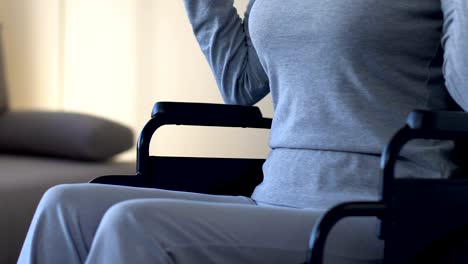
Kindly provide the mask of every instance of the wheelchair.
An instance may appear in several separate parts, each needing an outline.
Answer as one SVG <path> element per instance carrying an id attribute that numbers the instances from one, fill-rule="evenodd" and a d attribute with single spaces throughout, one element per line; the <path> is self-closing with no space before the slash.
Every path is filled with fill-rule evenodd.
<path id="1" fill-rule="evenodd" d="M 323 252 L 328 234 L 336 223 L 346 217 L 377 217 L 380 221 L 378 237 L 384 241 L 384 264 L 426 263 L 468 263 L 468 179 L 464 178 L 463 165 L 457 175 L 448 179 L 394 178 L 395 165 L 400 151 L 407 142 L 414 139 L 456 140 L 458 146 L 468 138 L 468 113 L 453 111 L 435 111 L 415 110 L 409 114 L 406 125 L 393 136 L 383 151 L 381 158 L 382 184 L 381 200 L 374 202 L 349 202 L 337 205 L 326 212 L 316 223 L 311 233 L 307 263 L 320 264 L 323 259 Z M 91 183 L 119 185 L 174 190 L 219 195 L 237 195 L 250 196 L 257 185 L 263 181 L 262 165 L 265 159 L 248 159 L 150 156 L 149 150 L 151 138 L 157 129 L 166 125 L 180 125 L 271 129 L 272 119 L 264 118 L 258 107 L 194 103 L 158 102 L 154 106 L 150 119 L 144 127 L 137 142 L 137 162 L 136 175 L 109 175 L 96 178 Z M 222 169 L 223 175 L 218 174 Z"/>

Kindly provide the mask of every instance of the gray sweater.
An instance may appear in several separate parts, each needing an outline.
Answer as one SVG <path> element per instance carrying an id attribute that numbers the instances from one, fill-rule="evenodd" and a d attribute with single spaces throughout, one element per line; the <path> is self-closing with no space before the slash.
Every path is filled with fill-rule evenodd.
<path id="1" fill-rule="evenodd" d="M 319 1 L 299 0 L 251 0 L 243 21 L 237 14 L 232 0 L 185 0 L 186 9 L 198 42 L 211 67 L 225 102 L 231 104 L 253 105 L 270 92 L 273 98 L 274 114 L 270 143 L 272 150 L 264 166 L 265 179 L 256 189 L 252 197 L 258 202 L 290 206 L 324 209 L 343 201 L 355 199 L 373 200 L 379 196 L 380 188 L 379 155 L 392 134 L 404 124 L 407 114 L 414 109 L 468 109 L 468 0 L 323 0 Z M 414 141 L 404 149 L 397 172 L 399 177 L 425 177 L 436 178 L 447 177 L 456 166 L 448 159 L 454 144 L 449 141 Z"/>

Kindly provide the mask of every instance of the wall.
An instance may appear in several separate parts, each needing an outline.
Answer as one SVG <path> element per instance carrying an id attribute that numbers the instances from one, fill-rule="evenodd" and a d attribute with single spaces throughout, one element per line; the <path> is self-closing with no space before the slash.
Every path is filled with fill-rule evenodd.
<path id="1" fill-rule="evenodd" d="M 3 26 L 5 56 L 8 75 L 10 103 L 13 108 L 28 108 L 57 109 L 60 98 L 57 92 L 59 83 L 58 82 L 60 71 L 60 61 L 59 10 L 60 6 L 58 0 L 0 0 L 0 22 Z"/>
<path id="2" fill-rule="evenodd" d="M 0 0 L 0 20 L 7 24 L 7 48 L 10 88 L 14 108 L 59 109 L 84 112 L 109 118 L 131 126 L 137 133 L 148 119 L 153 103 L 159 101 L 222 102 L 213 77 L 193 35 L 181 1 L 151 0 L 76 0 Z M 164 155 L 227 156 L 264 157 L 268 151 L 267 143 L 268 135 L 267 131 L 241 129 L 169 127 L 158 130 L 151 152 Z M 259 104 L 268 117 L 272 115 L 270 97 Z M 248 0 L 240 0 L 235 2 L 242 14 Z M 123 158 L 130 159 L 134 157 L 134 153 L 127 153 Z"/>

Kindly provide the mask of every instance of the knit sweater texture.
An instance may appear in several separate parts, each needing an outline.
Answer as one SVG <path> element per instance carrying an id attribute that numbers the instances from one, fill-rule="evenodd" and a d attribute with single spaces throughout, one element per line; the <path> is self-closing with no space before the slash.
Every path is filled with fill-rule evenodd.
<path id="1" fill-rule="evenodd" d="M 447 110 L 468 110 L 468 0 L 251 0 L 243 20 L 237 13 L 232 0 L 184 0 L 188 16 L 199 44 L 209 63 L 225 102 L 229 104 L 253 105 L 271 92 L 273 100 L 274 114 L 270 138 L 271 151 L 263 167 L 265 177 L 252 196 L 257 202 L 277 205 L 323 209 L 348 200 L 376 200 L 380 194 L 381 173 L 379 169 L 379 156 L 393 133 L 403 126 L 408 113 L 414 109 Z M 414 177 L 447 178 L 456 166 L 451 160 L 453 145 L 452 141 L 416 140 L 404 148 L 397 169 L 397 177 Z"/>

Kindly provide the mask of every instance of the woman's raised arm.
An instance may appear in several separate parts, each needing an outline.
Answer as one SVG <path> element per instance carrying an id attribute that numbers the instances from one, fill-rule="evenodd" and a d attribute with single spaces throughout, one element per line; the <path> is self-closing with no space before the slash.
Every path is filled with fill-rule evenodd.
<path id="1" fill-rule="evenodd" d="M 468 111 L 468 0 L 442 0 L 442 8 L 444 16 L 444 22 L 442 43 L 444 50 L 444 63 L 443 70 L 446 82 L 447 89 L 456 102 L 466 111 Z"/>
<path id="2" fill-rule="evenodd" d="M 234 7 L 234 0 L 184 0 L 189 19 L 198 42 L 210 65 L 222 95 L 225 102 L 229 104 L 252 105 L 256 103 L 269 93 L 268 78 L 260 63 L 259 59 L 255 50 L 252 45 L 248 31 L 248 21 L 251 8 L 255 0 L 250 0 L 243 22 Z"/>

